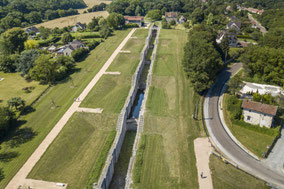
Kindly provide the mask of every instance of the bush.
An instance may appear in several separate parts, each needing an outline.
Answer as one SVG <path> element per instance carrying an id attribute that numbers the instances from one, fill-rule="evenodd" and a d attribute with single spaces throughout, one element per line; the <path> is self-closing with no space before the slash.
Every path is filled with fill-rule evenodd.
<path id="1" fill-rule="evenodd" d="M 46 40 L 40 41 L 38 41 L 39 46 L 47 46 L 55 43 L 59 41 L 61 38 L 60 36 L 54 36 L 51 38 Z"/>
<path id="2" fill-rule="evenodd" d="M 82 39 L 89 38 L 100 38 L 101 37 L 99 33 L 94 33 L 96 32 L 92 33 L 86 33 L 78 34 L 74 37 Z"/>
<path id="3" fill-rule="evenodd" d="M 88 44 L 89 50 L 92 50 L 96 48 L 96 47 L 101 43 L 95 40 L 93 41 L 92 41 Z"/>
<path id="4" fill-rule="evenodd" d="M 137 150 L 135 164 L 133 172 L 133 181 L 136 185 L 136 183 L 140 183 L 140 179 L 142 170 L 143 162 L 143 156 L 146 145 L 146 137 L 147 136 L 143 135 L 141 137 L 139 149 Z"/>
<path id="5" fill-rule="evenodd" d="M 135 23 L 129 23 L 124 26 L 127 28 L 139 28 L 139 25 Z"/>
<path id="6" fill-rule="evenodd" d="M 84 57 L 88 52 L 89 50 L 85 48 L 80 48 L 72 52 L 72 54 L 71 54 L 75 61 L 77 61 Z"/>
<path id="7" fill-rule="evenodd" d="M 230 116 L 231 120 L 239 120 L 241 119 L 242 111 L 241 104 L 242 106 L 242 100 L 240 100 L 235 96 L 229 96 L 228 100 L 227 101 L 228 105 L 227 106 L 228 111 L 230 112 Z"/>
<path id="8" fill-rule="evenodd" d="M 106 140 L 105 144 L 104 144 L 102 149 L 97 160 L 96 161 L 94 166 L 90 174 L 87 185 L 86 189 L 92 189 L 93 187 L 93 183 L 98 181 L 100 174 L 105 164 L 106 159 L 112 144 L 114 140 L 116 135 L 116 131 L 114 130 L 112 131 L 111 131 Z"/>

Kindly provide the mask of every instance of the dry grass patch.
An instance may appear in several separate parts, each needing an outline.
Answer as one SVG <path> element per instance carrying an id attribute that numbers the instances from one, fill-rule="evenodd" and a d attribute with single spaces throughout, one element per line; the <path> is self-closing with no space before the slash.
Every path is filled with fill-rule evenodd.
<path id="1" fill-rule="evenodd" d="M 78 11 L 81 15 L 84 11 L 87 11 L 87 9 L 91 8 L 95 5 L 99 5 L 101 3 L 109 4 L 113 1 L 108 0 L 110 1 L 104 0 L 84 0 L 84 1 L 87 6 L 87 8 L 83 9 L 78 9 Z"/>
<path id="2" fill-rule="evenodd" d="M 92 18 L 95 17 L 103 16 L 105 18 L 110 14 L 106 11 L 100 11 L 98 12 L 94 12 L 82 14 L 65 17 L 60 18 L 52 20 L 40 24 L 34 25 L 37 27 L 43 26 L 47 28 L 56 28 L 54 27 L 62 28 L 68 26 L 72 26 L 76 24 L 78 22 L 84 23 L 88 23 L 91 22 Z"/>

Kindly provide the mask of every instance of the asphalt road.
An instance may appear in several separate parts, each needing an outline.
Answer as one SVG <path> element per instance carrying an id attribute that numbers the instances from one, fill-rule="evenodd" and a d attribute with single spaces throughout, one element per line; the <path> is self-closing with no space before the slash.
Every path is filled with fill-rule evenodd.
<path id="1" fill-rule="evenodd" d="M 205 99 L 204 106 L 204 117 L 207 129 L 211 138 L 217 147 L 226 157 L 230 159 L 234 162 L 241 168 L 245 170 L 255 176 L 262 179 L 271 184 L 278 186 L 277 188 L 284 188 L 284 174 L 274 171 L 267 167 L 264 163 L 253 158 L 239 147 L 229 136 L 226 132 L 222 125 L 219 115 L 218 110 L 218 101 L 221 94 L 222 89 L 227 80 L 235 73 L 240 69 L 242 65 L 241 63 L 237 63 L 231 67 L 227 68 L 220 73 L 216 82 L 209 91 Z"/>

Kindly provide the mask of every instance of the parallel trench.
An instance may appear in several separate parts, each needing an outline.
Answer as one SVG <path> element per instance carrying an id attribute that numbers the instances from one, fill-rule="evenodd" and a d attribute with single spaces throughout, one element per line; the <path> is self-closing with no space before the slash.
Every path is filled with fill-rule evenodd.
<path id="1" fill-rule="evenodd" d="M 131 111 L 127 120 L 127 130 L 125 136 L 120 153 L 117 163 L 115 165 L 114 174 L 111 182 L 109 188 L 112 189 L 123 189 L 125 186 L 125 181 L 128 167 L 131 156 L 135 138 L 137 131 L 137 123 L 139 116 L 141 108 L 142 103 L 144 98 L 144 93 L 146 85 L 148 72 L 150 67 L 151 59 L 154 47 L 154 42 L 156 38 L 157 30 L 153 30 L 153 34 L 151 39 L 150 41 L 150 45 L 148 51 L 146 55 L 146 63 L 144 64 L 141 76 L 139 79 L 139 88 L 137 92 L 135 97 L 135 101 L 132 107 L 131 106 Z"/>

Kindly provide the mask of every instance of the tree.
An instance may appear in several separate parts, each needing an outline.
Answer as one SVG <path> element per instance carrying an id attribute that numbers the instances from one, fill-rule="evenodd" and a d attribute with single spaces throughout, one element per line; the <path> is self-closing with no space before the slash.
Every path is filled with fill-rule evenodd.
<path id="1" fill-rule="evenodd" d="M 106 39 L 107 37 L 111 35 L 112 31 L 108 26 L 109 25 L 104 25 L 100 28 L 99 32 L 100 36 Z"/>
<path id="2" fill-rule="evenodd" d="M 0 55 L 0 71 L 2 71 L 6 73 L 10 73 L 15 71 L 16 68 L 15 63 L 18 57 L 17 53 L 12 55 Z"/>
<path id="3" fill-rule="evenodd" d="M 164 17 L 162 20 L 162 28 L 165 29 L 169 29 L 172 27 L 170 25 Z"/>
<path id="4" fill-rule="evenodd" d="M 35 40 L 30 39 L 25 42 L 24 43 L 25 49 L 27 50 L 31 49 L 35 49 L 39 47 L 39 45 L 37 41 Z"/>
<path id="5" fill-rule="evenodd" d="M 41 23 L 42 21 L 42 17 L 40 12 L 33 11 L 31 12 L 28 14 L 27 14 L 24 16 L 27 21 L 32 24 Z"/>
<path id="6" fill-rule="evenodd" d="M 65 33 L 62 35 L 62 39 L 61 39 L 64 44 L 66 44 L 73 41 L 73 36 L 68 32 L 69 33 Z"/>
<path id="7" fill-rule="evenodd" d="M 13 112 L 18 112 L 22 111 L 25 107 L 25 100 L 24 100 L 20 97 L 14 97 L 10 99 L 7 102 L 8 108 Z"/>
<path id="8" fill-rule="evenodd" d="M 239 90 L 241 89 L 242 81 L 239 75 L 237 75 L 232 78 L 230 80 L 228 84 L 230 93 L 234 95 L 236 95 Z"/>
<path id="9" fill-rule="evenodd" d="M 171 20 L 170 23 L 170 25 L 174 26 L 175 24 L 176 26 L 176 21 L 175 20 Z"/>
<path id="10" fill-rule="evenodd" d="M 0 47 L 3 54 L 11 54 L 17 52 L 22 52 L 20 51 L 24 50 L 24 43 L 27 39 L 27 34 L 20 28 L 13 28 L 8 30 L 1 35 L 0 42 Z"/>
<path id="11" fill-rule="evenodd" d="M 125 24 L 125 20 L 123 16 L 123 15 L 115 13 L 111 13 L 107 18 L 107 20 L 106 18 L 108 26 L 114 29 L 121 29 Z"/>
<path id="12" fill-rule="evenodd" d="M 162 16 L 162 14 L 160 10 L 156 9 L 152 10 L 151 10 L 147 13 L 147 17 L 151 19 L 152 20 L 161 20 Z"/>
<path id="13" fill-rule="evenodd" d="M 30 50 L 26 50 L 21 53 L 16 63 L 16 71 L 23 73 L 21 74 L 24 75 L 28 75 L 31 68 L 33 68 L 35 60 L 37 59 L 40 54 L 38 50 L 32 49 Z"/>
<path id="14" fill-rule="evenodd" d="M 229 46 L 229 41 L 228 36 L 229 35 L 225 34 L 220 44 L 219 45 L 220 48 L 222 52 L 222 56 L 225 62 L 227 61 L 227 59 L 230 47 Z"/>
<path id="15" fill-rule="evenodd" d="M 3 107 L 0 107 L 0 138 L 4 137 L 7 132 L 8 132 L 10 125 L 10 119 L 12 118 L 10 118 L 8 109 Z"/>
<path id="16" fill-rule="evenodd" d="M 47 83 L 51 83 L 55 81 L 56 77 L 55 69 L 56 69 L 55 65 L 51 60 L 51 55 L 40 55 L 36 60 L 34 63 L 35 66 L 31 69 L 30 69 L 29 73 L 31 78 L 45 84 Z"/>

